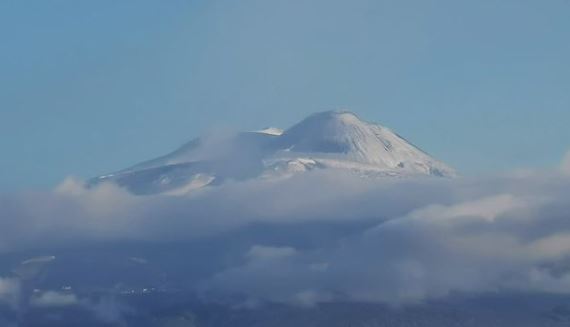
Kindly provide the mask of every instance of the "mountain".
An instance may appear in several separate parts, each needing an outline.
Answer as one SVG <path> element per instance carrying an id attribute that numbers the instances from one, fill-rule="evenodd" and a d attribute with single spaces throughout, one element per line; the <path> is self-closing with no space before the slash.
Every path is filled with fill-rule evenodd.
<path id="1" fill-rule="evenodd" d="M 388 128 L 377 124 L 365 122 L 353 113 L 345 111 L 327 111 L 314 114 L 284 131 L 277 128 L 267 128 L 257 131 L 245 132 L 229 135 L 216 135 L 194 139 L 173 152 L 114 173 L 94 178 L 89 184 L 95 184 L 105 181 L 111 181 L 138 194 L 168 193 L 173 194 L 180 194 L 209 185 L 219 185 L 228 180 L 244 180 L 254 178 L 281 178 L 316 169 L 335 169 L 349 172 L 368 177 L 402 177 L 422 175 L 426 176 L 449 177 L 455 176 L 455 171 L 445 164 L 435 159 Z"/>

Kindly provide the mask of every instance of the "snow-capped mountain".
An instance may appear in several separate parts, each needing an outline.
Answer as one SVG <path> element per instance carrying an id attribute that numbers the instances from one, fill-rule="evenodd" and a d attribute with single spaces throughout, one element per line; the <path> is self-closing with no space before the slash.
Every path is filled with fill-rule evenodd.
<path id="1" fill-rule="evenodd" d="M 299 123 L 284 131 L 277 128 L 266 128 L 258 131 L 237 133 L 232 135 L 219 135 L 194 139 L 173 152 L 161 157 L 144 162 L 120 171 L 93 179 L 92 184 L 110 180 L 138 194 L 159 193 L 183 193 L 209 185 L 218 185 L 227 180 L 243 180 L 253 178 L 280 178 L 315 169 L 335 169 L 353 172 L 360 175 L 380 177 L 393 176 L 393 177 L 421 175 L 447 177 L 455 177 L 455 171 L 445 164 L 433 158 L 389 129 L 380 125 L 363 121 L 353 113 L 342 111 L 328 111 L 311 115 Z"/>

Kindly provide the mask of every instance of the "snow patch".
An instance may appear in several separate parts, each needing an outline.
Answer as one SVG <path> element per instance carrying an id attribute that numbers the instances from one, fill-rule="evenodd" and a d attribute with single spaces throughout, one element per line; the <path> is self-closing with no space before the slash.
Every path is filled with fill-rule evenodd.
<path id="1" fill-rule="evenodd" d="M 279 128 L 272 127 L 268 127 L 263 129 L 255 131 L 257 133 L 272 135 L 279 136 L 283 134 L 284 130 L 283 130 Z"/>

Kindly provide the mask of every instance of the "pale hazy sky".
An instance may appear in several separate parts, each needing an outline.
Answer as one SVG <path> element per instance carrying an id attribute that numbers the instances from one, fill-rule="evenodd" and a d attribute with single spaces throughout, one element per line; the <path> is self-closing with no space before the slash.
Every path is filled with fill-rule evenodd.
<path id="1" fill-rule="evenodd" d="M 227 128 L 248 130 L 268 126 L 287 127 L 314 111 L 344 108 L 354 111 L 366 120 L 381 122 L 466 175 L 522 167 L 554 167 L 570 146 L 570 0 L 488 0 L 468 1 L 446 0 L 413 0 L 374 1 L 354 0 L 222 1 L 160 0 L 54 0 L 0 1 L 0 191 L 51 187 L 68 174 L 87 177 L 115 170 L 169 151 L 189 139 L 214 129 Z"/>

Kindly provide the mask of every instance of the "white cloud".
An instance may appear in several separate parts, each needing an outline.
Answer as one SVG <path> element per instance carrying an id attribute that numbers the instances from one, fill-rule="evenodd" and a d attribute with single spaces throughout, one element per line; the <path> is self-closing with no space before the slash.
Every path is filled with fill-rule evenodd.
<path id="1" fill-rule="evenodd" d="M 444 220 L 454 219 L 471 218 L 482 219 L 491 222 L 501 215 L 517 208 L 523 208 L 525 203 L 521 200 L 514 197 L 508 194 L 502 194 L 472 201 L 459 203 L 450 206 L 436 205 L 421 209 L 414 212 L 409 216 L 419 219 Z"/>
<path id="2" fill-rule="evenodd" d="M 504 290 L 520 290 L 546 292 L 570 292 L 570 268 L 566 274 L 561 267 L 570 262 L 570 224 L 566 218 L 570 208 L 565 198 L 570 188 L 570 184 L 560 184 L 559 179 L 546 175 L 532 174 L 522 177 L 488 180 L 458 180 L 447 184 L 453 196 L 441 199 L 448 205 L 432 204 L 391 219 L 348 239 L 343 239 L 331 247 L 324 247 L 314 251 L 297 252 L 295 259 L 285 258 L 273 261 L 271 267 L 249 263 L 229 269 L 213 279 L 213 287 L 238 293 L 248 293 L 255 297 L 269 297 L 274 300 L 296 302 L 303 298 L 298 294 L 310 294 L 310 298 L 331 298 L 331 293 L 345 300 L 398 302 L 417 301 L 427 298 L 444 296 L 452 292 L 482 292 Z M 314 270 L 316 262 L 328 262 L 325 270 Z M 380 197 L 384 194 L 374 190 L 374 194 Z"/>
<path id="3" fill-rule="evenodd" d="M 570 190 L 570 182 L 557 172 L 535 172 L 475 179 L 367 180 L 353 176 L 316 172 L 278 181 L 236 182 L 181 197 L 157 196 L 135 197 L 112 185 L 104 184 L 89 190 L 76 180 L 68 180 L 52 193 L 0 195 L 0 251 L 12 252 L 32 248 L 47 248 L 113 240 L 162 241 L 209 240 L 229 249 L 222 259 L 204 253 L 197 265 L 220 259 L 224 267 L 197 281 L 187 281 L 211 295 L 241 294 L 251 303 L 267 300 L 282 301 L 306 305 L 334 299 L 403 302 L 443 296 L 453 292 L 481 292 L 507 290 L 570 293 L 570 203 L 566 200 Z M 32 300 L 34 304 L 77 301 L 70 294 L 45 293 Z M 265 227 L 240 235 L 240 247 L 223 243 L 233 234 L 261 224 Z"/>
<path id="4" fill-rule="evenodd" d="M 42 307 L 46 308 L 51 307 L 62 307 L 74 305 L 78 304 L 78 300 L 75 294 L 69 293 L 62 293 L 54 291 L 46 291 L 39 294 L 34 295 L 30 300 L 30 305 L 37 307 Z"/>

